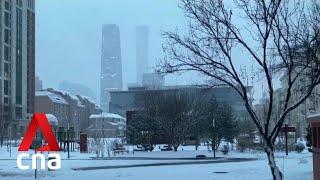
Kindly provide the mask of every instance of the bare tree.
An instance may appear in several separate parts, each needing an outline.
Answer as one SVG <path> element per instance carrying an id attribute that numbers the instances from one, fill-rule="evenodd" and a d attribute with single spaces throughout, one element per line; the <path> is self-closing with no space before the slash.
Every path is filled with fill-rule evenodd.
<path id="1" fill-rule="evenodd" d="M 163 35 L 169 40 L 165 47 L 166 57 L 161 64 L 161 69 L 168 73 L 180 71 L 194 71 L 199 72 L 209 78 L 218 80 L 232 87 L 240 95 L 253 122 L 264 140 L 265 148 L 273 178 L 278 180 L 283 179 L 282 173 L 276 164 L 274 153 L 274 144 L 287 115 L 305 101 L 311 94 L 316 85 L 320 82 L 319 50 L 319 7 L 315 1 L 267 0 L 236 0 L 232 2 L 219 0 L 181 0 L 181 7 L 190 21 L 189 26 L 189 33 L 184 36 L 176 32 L 167 32 Z M 249 68 L 242 65 L 249 63 L 255 71 L 251 73 L 254 80 L 258 79 L 267 84 L 268 103 L 266 117 L 262 119 L 258 117 L 251 105 L 247 87 L 249 81 L 248 74 Z M 274 100 L 274 87 L 281 74 L 285 74 L 287 85 L 284 104 L 281 111 L 281 115 L 272 123 L 270 122 L 273 112 Z M 305 85 L 298 98 L 293 98 L 293 88 L 302 77 L 305 81 Z"/>

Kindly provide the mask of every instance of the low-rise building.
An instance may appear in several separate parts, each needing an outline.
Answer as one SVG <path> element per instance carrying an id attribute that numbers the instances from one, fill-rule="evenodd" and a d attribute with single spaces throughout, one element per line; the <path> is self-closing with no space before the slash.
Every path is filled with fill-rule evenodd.
<path id="1" fill-rule="evenodd" d="M 70 106 L 68 102 L 60 95 L 46 90 L 42 90 L 44 91 L 38 91 L 36 92 L 35 103 L 35 111 L 54 115 L 59 121 L 59 128 L 65 128 L 68 126 L 68 122 L 70 125 L 70 116 L 69 112 Z"/>
<path id="2" fill-rule="evenodd" d="M 37 90 L 35 100 L 35 108 L 36 112 L 41 112 L 53 115 L 59 120 L 58 127 L 58 131 L 63 132 L 69 131 L 72 132 L 72 139 L 78 139 L 81 132 L 86 132 L 86 130 L 89 126 L 89 119 L 90 115 L 95 114 L 103 112 L 97 105 L 88 98 L 79 95 L 75 96 L 69 94 L 69 93 L 52 89 L 48 89 L 44 90 L 38 91 Z"/>
<path id="3" fill-rule="evenodd" d="M 96 138 L 109 138 L 124 137 L 125 135 L 126 119 L 123 117 L 117 114 L 107 113 L 103 113 L 99 114 L 95 114 L 90 116 L 90 125 L 88 129 L 87 128 L 88 135 L 89 137 Z"/>
<path id="4" fill-rule="evenodd" d="M 163 74 L 157 73 L 144 73 L 142 79 L 142 84 L 143 86 L 148 88 L 149 89 L 160 89 L 164 86 L 164 82 L 165 83 Z"/>
<path id="5" fill-rule="evenodd" d="M 211 88 L 207 86 L 178 85 L 180 86 L 164 86 L 160 89 L 150 89 L 144 86 L 138 86 L 130 87 L 125 91 L 114 91 L 110 92 L 111 97 L 110 106 L 110 112 L 118 114 L 125 117 L 127 111 L 138 111 L 144 109 L 143 105 L 144 97 L 147 94 L 151 92 L 157 92 L 172 93 L 178 90 L 178 91 L 198 95 L 204 95 L 213 96 L 216 100 L 218 102 L 229 104 L 233 109 L 236 116 L 241 119 L 244 119 L 248 117 L 248 114 L 245 105 L 240 96 L 235 90 L 228 86 L 222 85 Z M 247 87 L 249 92 L 253 88 Z"/>
<path id="6" fill-rule="evenodd" d="M 80 128 L 81 132 L 87 133 L 87 129 L 90 125 L 90 116 L 94 114 L 97 114 L 102 113 L 102 110 L 99 105 L 89 98 L 84 96 L 78 95 L 77 96 L 77 97 L 79 100 L 85 107 L 81 113 L 83 114 L 80 119 Z"/>

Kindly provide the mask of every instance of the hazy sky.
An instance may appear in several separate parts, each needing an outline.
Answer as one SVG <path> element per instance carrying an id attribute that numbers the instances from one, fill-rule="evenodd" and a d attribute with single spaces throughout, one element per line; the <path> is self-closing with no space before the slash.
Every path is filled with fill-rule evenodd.
<path id="1" fill-rule="evenodd" d="M 136 83 L 135 34 L 135 27 L 139 25 L 146 25 L 150 27 L 149 64 L 151 68 L 162 56 L 162 44 L 164 41 L 161 35 L 162 31 L 172 31 L 177 30 L 187 32 L 187 20 L 179 6 L 179 0 L 76 0 L 38 0 L 36 6 L 36 73 L 43 81 L 44 88 L 52 87 L 57 89 L 60 82 L 65 80 L 86 85 L 95 92 L 98 102 L 100 95 L 100 73 L 102 24 L 118 24 L 120 28 L 121 37 L 123 80 L 125 88 L 128 83 Z M 199 83 L 204 79 L 192 74 L 181 76 L 166 76 L 166 84 L 194 84 Z M 235 64 L 239 66 L 248 65 L 250 60 L 245 52 L 236 50 L 234 53 Z M 256 100 L 261 96 L 263 87 L 265 83 L 259 84 L 255 83 L 256 87 L 254 91 Z M 244 24 L 242 18 L 235 21 L 240 24 Z M 249 26 L 243 25 L 248 29 L 250 30 Z"/>
<path id="2" fill-rule="evenodd" d="M 181 10 L 178 7 L 178 0 L 89 0 L 39 0 L 36 5 L 36 73 L 43 81 L 44 88 L 52 87 L 56 89 L 62 80 L 66 80 L 83 84 L 93 89 L 98 98 L 99 96 L 100 53 L 101 51 L 101 31 L 103 24 L 114 23 L 119 25 L 121 36 L 122 57 L 124 86 L 129 82 L 135 82 L 136 78 L 135 51 L 135 26 L 140 25 L 148 25 L 150 28 L 150 35 L 149 64 L 153 65 L 156 60 L 161 57 L 162 51 L 161 45 L 163 42 L 161 35 L 162 30 L 173 30 L 177 27 L 185 27 L 186 21 Z M 169 78 L 168 82 L 172 84 L 179 82 L 180 78 Z"/>

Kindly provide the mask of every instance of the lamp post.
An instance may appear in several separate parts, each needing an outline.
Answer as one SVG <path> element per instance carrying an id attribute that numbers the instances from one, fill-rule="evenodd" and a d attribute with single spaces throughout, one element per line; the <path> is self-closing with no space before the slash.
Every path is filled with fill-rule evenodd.
<path id="1" fill-rule="evenodd" d="M 8 130 L 9 138 L 9 142 L 10 140 L 9 144 L 9 148 L 10 156 L 11 158 L 11 145 L 12 147 L 11 143 L 12 135 L 12 130 L 11 126 L 9 126 Z"/>
<path id="2" fill-rule="evenodd" d="M 70 145 L 70 127 L 68 122 L 67 136 L 67 145 L 68 159 L 70 158 L 70 147 L 69 149 Z"/>
<path id="3" fill-rule="evenodd" d="M 214 158 L 216 158 L 216 154 L 215 139 L 215 120 L 213 117 L 212 121 L 213 133 L 212 145 L 214 156 Z"/>

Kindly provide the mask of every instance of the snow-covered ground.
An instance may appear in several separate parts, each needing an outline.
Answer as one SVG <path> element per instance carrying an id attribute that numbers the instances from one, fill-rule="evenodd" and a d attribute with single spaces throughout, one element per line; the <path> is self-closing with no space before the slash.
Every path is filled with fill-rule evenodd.
<path id="1" fill-rule="evenodd" d="M 265 154 L 263 153 L 247 153 L 231 152 L 226 158 L 240 157 L 253 158 L 257 158 L 257 160 L 244 162 L 231 162 L 225 163 L 203 164 L 164 166 L 142 167 L 135 167 L 116 169 L 107 169 L 83 171 L 74 171 L 73 168 L 125 165 L 143 164 L 168 162 L 203 161 L 208 160 L 189 160 L 175 159 L 171 160 L 167 159 L 154 159 L 146 160 L 142 159 L 128 160 L 124 159 L 118 160 L 95 160 L 91 159 L 96 154 L 81 154 L 78 152 L 71 152 L 71 160 L 67 160 L 67 153 L 61 153 L 62 161 L 62 168 L 57 171 L 50 171 L 42 170 L 37 171 L 38 179 L 61 179 L 93 180 L 97 179 L 126 180 L 164 180 L 162 179 L 189 180 L 197 179 L 204 180 L 225 180 L 241 180 L 252 179 L 267 180 L 272 179 Z M 312 180 L 312 154 L 307 152 L 299 153 L 291 152 L 288 157 L 284 157 L 284 153 L 277 153 L 277 162 L 280 168 L 284 173 L 285 179 L 292 180 Z M 15 179 L 34 179 L 34 170 L 28 170 L 22 171 L 16 167 L 17 148 L 12 148 L 12 155 L 10 159 L 9 154 L 5 146 L 0 151 L 0 179 L 8 180 Z M 120 155 L 116 157 L 143 157 L 166 158 L 193 158 L 197 155 L 202 154 L 206 155 L 207 157 L 212 156 L 212 152 L 208 152 L 206 147 L 200 147 L 200 151 L 195 151 L 193 147 L 184 147 L 182 152 L 182 148 L 177 152 L 162 152 L 157 150 L 154 152 L 138 152 Z M 223 157 L 219 152 L 216 156 Z"/>

